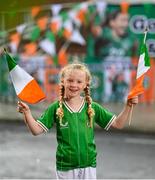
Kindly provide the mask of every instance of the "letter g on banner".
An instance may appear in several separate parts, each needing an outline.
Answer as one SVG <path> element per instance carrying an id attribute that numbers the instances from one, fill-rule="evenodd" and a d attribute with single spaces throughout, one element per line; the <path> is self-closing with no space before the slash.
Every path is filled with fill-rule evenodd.
<path id="1" fill-rule="evenodd" d="M 148 30 L 149 28 L 149 33 L 151 34 L 155 34 L 155 18 L 150 18 L 149 20 L 146 16 L 142 15 L 135 15 L 132 17 L 131 18 L 129 22 L 129 27 L 131 31 L 132 32 L 136 34 L 139 34 L 144 33 L 144 32 L 147 26 Z"/>

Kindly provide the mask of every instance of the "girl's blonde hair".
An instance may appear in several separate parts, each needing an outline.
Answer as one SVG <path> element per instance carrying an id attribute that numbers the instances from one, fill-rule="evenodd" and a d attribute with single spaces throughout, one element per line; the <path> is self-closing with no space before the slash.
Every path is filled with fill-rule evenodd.
<path id="1" fill-rule="evenodd" d="M 64 112 L 62 106 L 64 98 L 65 91 L 62 81 L 63 83 L 63 80 L 67 73 L 68 73 L 73 70 L 81 70 L 85 72 L 86 74 L 86 80 L 87 84 L 85 90 L 84 88 L 86 102 L 88 103 L 88 109 L 87 111 L 89 119 L 89 126 L 92 127 L 93 127 L 93 118 L 94 114 L 95 114 L 93 109 L 91 105 L 92 105 L 92 100 L 90 95 L 90 91 L 91 75 L 89 69 L 84 64 L 80 63 L 72 63 L 74 64 L 70 64 L 64 67 L 60 72 L 60 86 L 59 91 L 60 89 L 59 94 L 59 106 L 56 112 L 57 115 L 60 121 L 60 125 L 62 125 L 63 127 L 62 119 L 64 115 Z"/>

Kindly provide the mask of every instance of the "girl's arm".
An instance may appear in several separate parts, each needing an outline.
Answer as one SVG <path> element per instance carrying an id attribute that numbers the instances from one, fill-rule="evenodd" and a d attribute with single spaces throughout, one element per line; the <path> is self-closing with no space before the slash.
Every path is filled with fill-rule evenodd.
<path id="1" fill-rule="evenodd" d="M 116 128 L 121 129 L 124 127 L 125 123 L 128 119 L 130 116 L 132 112 L 133 106 L 135 106 L 138 102 L 138 96 L 136 96 L 128 100 L 127 101 L 127 102 L 124 108 L 121 113 L 117 116 L 116 120 L 113 122 L 112 127 Z"/>
<path id="2" fill-rule="evenodd" d="M 22 102 L 18 102 L 18 106 L 17 108 L 18 112 L 23 113 L 24 117 L 25 124 L 27 125 L 33 135 L 35 135 L 35 136 L 40 134 L 44 132 L 44 130 L 40 127 L 42 126 L 39 126 L 37 122 L 33 117 L 31 113 L 31 111 L 28 105 Z"/>

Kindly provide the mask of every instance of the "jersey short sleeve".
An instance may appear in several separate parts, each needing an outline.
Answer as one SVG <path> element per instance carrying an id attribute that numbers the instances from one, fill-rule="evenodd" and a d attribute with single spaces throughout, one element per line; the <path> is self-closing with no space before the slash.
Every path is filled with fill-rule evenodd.
<path id="1" fill-rule="evenodd" d="M 53 127 L 53 125 L 56 120 L 56 111 L 58 107 L 58 101 L 57 101 L 53 103 L 43 112 L 43 113 L 37 120 L 38 123 L 44 130 L 46 132 Z"/>
<path id="2" fill-rule="evenodd" d="M 93 110 L 94 108 L 95 114 L 94 118 L 96 123 L 101 127 L 107 130 L 108 130 L 114 121 L 116 117 L 117 116 L 113 113 L 104 108 L 100 105 L 94 102 L 93 101 L 92 106 Z"/>

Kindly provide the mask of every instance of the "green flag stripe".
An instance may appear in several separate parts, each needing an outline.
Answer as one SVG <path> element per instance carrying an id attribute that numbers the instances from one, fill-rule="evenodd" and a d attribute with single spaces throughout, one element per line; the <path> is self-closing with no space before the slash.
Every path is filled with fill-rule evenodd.
<path id="1" fill-rule="evenodd" d="M 150 68 L 150 60 L 147 48 L 146 43 L 145 46 L 145 66 L 149 66 Z"/>
<path id="2" fill-rule="evenodd" d="M 55 36 L 52 32 L 48 31 L 47 31 L 46 35 L 45 35 L 47 39 L 48 39 L 52 42 L 55 42 Z"/>
<path id="3" fill-rule="evenodd" d="M 150 67 L 150 60 L 147 48 L 146 44 L 144 43 L 141 48 L 141 54 L 145 53 L 143 54 L 145 54 L 145 60 L 144 58 L 145 64 L 145 66 Z"/>
<path id="4" fill-rule="evenodd" d="M 7 53 L 5 54 L 6 56 L 6 58 L 9 70 L 10 71 L 17 65 L 14 59 Z"/>

